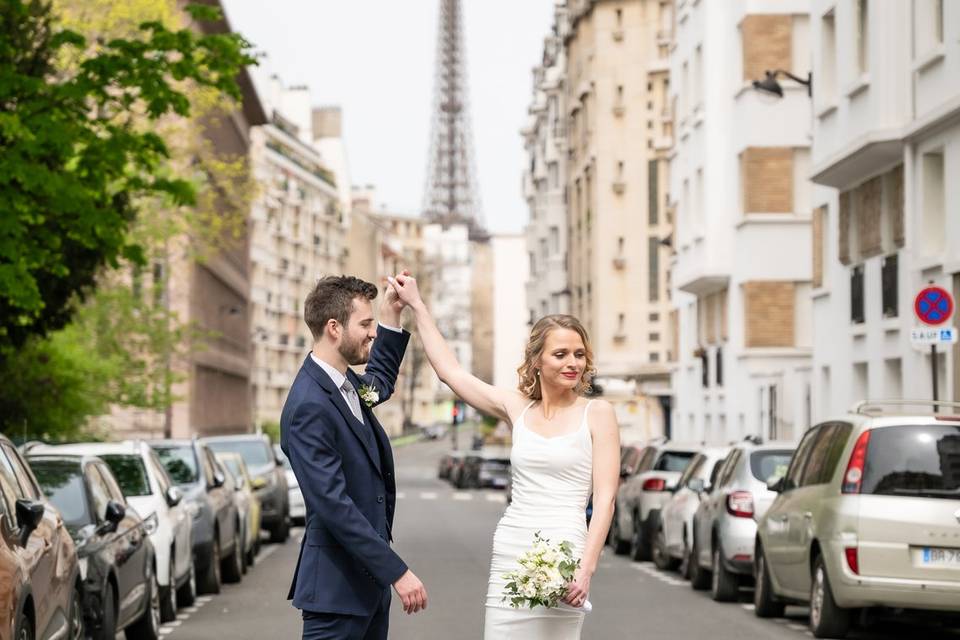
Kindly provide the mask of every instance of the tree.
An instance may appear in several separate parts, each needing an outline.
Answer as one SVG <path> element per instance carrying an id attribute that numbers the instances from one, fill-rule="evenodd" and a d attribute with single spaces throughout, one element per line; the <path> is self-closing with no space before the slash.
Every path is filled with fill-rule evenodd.
<path id="1" fill-rule="evenodd" d="M 0 8 L 0 146 L 4 151 L 0 156 L 0 361 L 15 356 L 13 348 L 25 346 L 30 336 L 41 336 L 66 325 L 76 309 L 75 303 L 89 293 L 103 267 L 118 267 L 122 259 L 141 266 L 146 263 L 144 245 L 130 231 L 140 209 L 148 200 L 181 208 L 198 203 L 194 181 L 176 176 L 167 142 L 153 128 L 168 118 L 191 113 L 190 87 L 239 98 L 235 77 L 243 66 L 253 63 L 248 43 L 236 34 L 198 34 L 189 28 L 171 30 L 158 20 L 141 23 L 135 37 L 90 41 L 75 31 L 57 26 L 50 3 L 42 0 L 7 0 Z M 216 20 L 218 11 L 194 4 L 186 9 L 194 20 Z M 197 98 L 209 98 L 211 93 L 197 93 Z M 229 197 L 228 190 L 211 197 Z"/>

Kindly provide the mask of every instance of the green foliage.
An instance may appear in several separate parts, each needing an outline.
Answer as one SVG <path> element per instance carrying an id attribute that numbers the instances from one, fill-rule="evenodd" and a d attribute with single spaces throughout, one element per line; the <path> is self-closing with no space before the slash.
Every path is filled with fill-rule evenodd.
<path id="1" fill-rule="evenodd" d="M 280 422 L 271 420 L 262 423 L 261 426 L 262 432 L 269 437 L 272 444 L 279 444 L 281 433 Z"/>
<path id="2" fill-rule="evenodd" d="M 197 203 L 196 184 L 167 170 L 170 153 L 166 140 L 153 130 L 162 117 L 190 115 L 191 103 L 187 87 L 202 87 L 236 98 L 240 93 L 234 79 L 242 66 L 253 63 L 248 43 L 235 34 L 198 34 L 190 29 L 169 30 L 161 21 L 143 22 L 136 37 L 91 42 L 77 32 L 57 27 L 49 3 L 42 0 L 6 0 L 0 8 L 0 188 L 0 359 L 21 358 L 31 348 L 49 356 L 49 345 L 28 344 L 30 338 L 65 326 L 75 309 L 74 301 L 86 294 L 103 267 L 116 267 L 123 261 L 143 265 L 146 250 L 129 231 L 145 197 L 177 207 Z M 190 7 L 189 11 L 195 20 L 211 20 L 217 16 L 209 7 Z M 25 346 L 20 354 L 11 348 Z"/>

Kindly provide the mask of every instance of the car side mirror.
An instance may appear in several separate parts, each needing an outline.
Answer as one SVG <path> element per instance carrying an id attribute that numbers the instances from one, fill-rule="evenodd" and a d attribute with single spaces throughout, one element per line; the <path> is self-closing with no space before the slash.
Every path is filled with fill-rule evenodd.
<path id="1" fill-rule="evenodd" d="M 183 493 L 178 487 L 170 486 L 166 492 L 165 497 L 166 502 L 169 507 L 173 507 L 177 505 L 181 502 L 183 498 Z"/>
<path id="2" fill-rule="evenodd" d="M 691 478 L 687 483 L 687 488 L 698 495 L 704 493 L 706 489 L 706 485 L 705 481 L 701 478 Z"/>
<path id="3" fill-rule="evenodd" d="M 785 477 L 780 477 L 771 480 L 767 482 L 767 488 L 771 491 L 778 493 L 782 493 L 786 489 Z"/>
<path id="4" fill-rule="evenodd" d="M 21 530 L 20 537 L 20 542 L 21 546 L 26 546 L 27 541 L 32 532 L 38 527 L 42 519 L 45 510 L 45 506 L 42 502 L 19 499 L 16 502 L 16 509 L 17 523 Z"/>
<path id="5" fill-rule="evenodd" d="M 125 506 L 116 501 L 111 500 L 107 503 L 104 515 L 104 522 L 98 528 L 98 533 L 110 533 L 116 531 L 120 522 L 122 521 L 126 514 Z"/>
<path id="6" fill-rule="evenodd" d="M 215 472 L 213 477 L 212 488 L 217 488 L 221 487 L 225 484 L 226 480 L 225 476 L 220 472 Z"/>
<path id="7" fill-rule="evenodd" d="M 279 456 L 275 456 L 275 463 L 279 466 L 283 466 L 283 459 Z"/>

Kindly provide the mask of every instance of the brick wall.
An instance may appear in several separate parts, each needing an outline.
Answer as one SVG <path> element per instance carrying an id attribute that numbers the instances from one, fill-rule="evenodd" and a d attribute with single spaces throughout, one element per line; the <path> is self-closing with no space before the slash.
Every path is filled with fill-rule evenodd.
<path id="1" fill-rule="evenodd" d="M 877 176 L 854 189 L 853 196 L 853 203 L 857 224 L 860 254 L 863 259 L 882 254 L 882 176 Z"/>
<path id="2" fill-rule="evenodd" d="M 789 213 L 794 210 L 793 181 L 793 168 L 794 150 L 789 147 L 749 147 L 743 151 L 740 157 L 743 194 L 744 213 Z"/>
<path id="3" fill-rule="evenodd" d="M 887 194 L 892 234 L 891 234 L 896 247 L 900 248 L 904 247 L 905 238 L 904 227 L 904 202 L 903 179 L 903 165 L 899 165 L 885 175 L 887 186 Z"/>
<path id="4" fill-rule="evenodd" d="M 851 264 L 850 235 L 851 197 L 850 192 L 840 192 L 839 197 L 838 224 L 838 256 L 841 263 L 846 266 Z"/>
<path id="5" fill-rule="evenodd" d="M 813 279 L 812 285 L 814 289 L 823 287 L 824 265 L 824 230 L 827 217 L 827 206 L 822 206 L 814 209 L 812 219 L 812 238 L 813 244 L 812 248 L 813 264 Z"/>
<path id="6" fill-rule="evenodd" d="M 784 69 L 792 70 L 792 34 L 793 18 L 789 15 L 746 15 L 741 24 L 741 30 L 743 46 L 743 65 L 744 80 L 749 81 L 763 78 L 766 70 Z"/>
<path id="7" fill-rule="evenodd" d="M 791 347 L 795 345 L 795 283 L 788 281 L 750 281 L 743 284 L 745 323 L 745 347 Z"/>

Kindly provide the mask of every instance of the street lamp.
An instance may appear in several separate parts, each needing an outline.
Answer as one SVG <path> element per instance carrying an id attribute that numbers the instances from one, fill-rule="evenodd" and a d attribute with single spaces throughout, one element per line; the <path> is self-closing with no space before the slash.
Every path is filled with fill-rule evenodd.
<path id="1" fill-rule="evenodd" d="M 808 96 L 812 96 L 812 72 L 808 74 L 806 80 L 787 71 L 780 69 L 775 70 L 766 70 L 764 80 L 753 80 L 752 85 L 756 90 L 774 95 L 779 98 L 783 97 L 783 88 L 777 79 L 780 76 L 784 76 L 794 81 L 807 87 L 808 92 Z"/>

